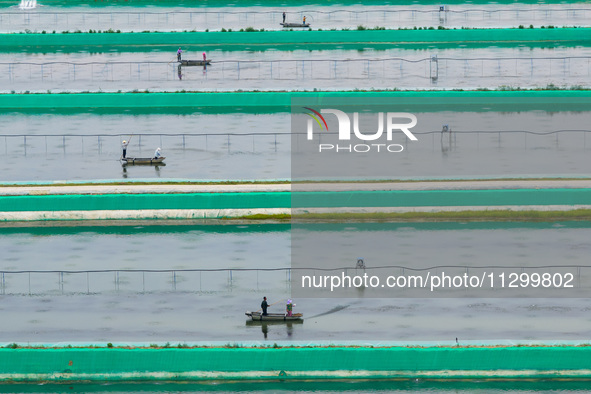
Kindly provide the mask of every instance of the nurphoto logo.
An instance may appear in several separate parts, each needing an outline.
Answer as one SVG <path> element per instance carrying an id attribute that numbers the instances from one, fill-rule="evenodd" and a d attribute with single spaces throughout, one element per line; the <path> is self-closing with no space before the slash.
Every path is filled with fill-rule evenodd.
<path id="1" fill-rule="evenodd" d="M 318 125 L 320 132 L 323 130 L 329 131 L 328 125 L 325 117 L 321 114 L 330 114 L 335 115 L 338 123 L 338 141 L 351 141 L 353 138 L 364 142 L 356 144 L 347 144 L 319 143 L 318 148 L 320 152 L 346 152 L 350 153 L 385 152 L 396 153 L 404 151 L 403 145 L 392 143 L 379 143 L 383 136 L 385 129 L 386 142 L 392 141 L 392 137 L 394 132 L 402 131 L 412 142 L 418 140 L 414 134 L 409 130 L 417 125 L 417 118 L 414 114 L 394 112 L 381 112 L 377 113 L 377 131 L 362 131 L 359 124 L 360 122 L 358 111 L 353 113 L 353 126 L 351 129 L 351 120 L 349 115 L 341 110 L 333 109 L 322 109 L 318 111 L 308 107 L 303 108 L 312 112 L 306 114 L 312 118 L 307 120 L 307 140 L 314 140 L 314 122 Z M 373 143 L 365 143 L 368 141 L 376 141 Z"/>

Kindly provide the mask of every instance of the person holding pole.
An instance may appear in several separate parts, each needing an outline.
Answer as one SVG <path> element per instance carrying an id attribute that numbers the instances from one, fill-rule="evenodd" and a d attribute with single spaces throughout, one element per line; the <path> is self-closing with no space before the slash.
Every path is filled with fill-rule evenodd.
<path id="1" fill-rule="evenodd" d="M 122 143 L 122 158 L 126 159 L 126 153 L 129 142 L 130 141 L 123 140 Z"/>

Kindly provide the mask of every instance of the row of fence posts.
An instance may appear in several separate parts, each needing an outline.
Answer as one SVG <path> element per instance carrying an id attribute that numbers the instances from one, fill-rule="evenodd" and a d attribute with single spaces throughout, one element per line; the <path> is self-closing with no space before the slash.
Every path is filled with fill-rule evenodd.
<path id="1" fill-rule="evenodd" d="M 221 138 L 226 137 L 226 147 L 227 153 L 231 153 L 232 143 L 231 137 L 238 138 L 245 138 L 252 137 L 252 153 L 256 152 L 256 137 L 273 137 L 273 150 L 277 153 L 279 143 L 277 139 L 278 135 L 288 138 L 292 137 L 286 133 L 270 133 L 267 135 L 262 134 L 256 135 L 248 135 L 212 134 L 198 135 L 184 134 L 180 136 L 182 149 L 186 149 L 186 137 L 197 138 L 204 138 L 204 150 L 209 152 L 209 137 L 216 137 Z M 32 144 L 31 139 L 40 138 L 44 138 L 45 155 L 49 153 L 47 138 L 61 138 L 62 142 L 61 146 L 64 157 L 67 151 L 66 149 L 68 139 L 80 137 L 81 141 L 80 153 L 84 154 L 84 139 L 93 137 L 91 136 L 81 136 L 67 135 L 45 136 L 24 135 L 20 136 L 12 135 L 5 135 L 0 137 L 4 137 L 4 145 L 5 155 L 8 155 L 8 139 L 23 138 L 23 153 L 26 158 L 28 151 Z M 99 155 L 103 154 L 103 140 L 107 138 L 120 140 L 125 139 L 125 136 L 97 136 L 97 143 L 96 148 Z M 162 134 L 150 136 L 153 137 L 158 136 L 160 142 L 157 146 L 164 147 Z M 142 136 L 138 135 L 138 146 L 141 154 L 142 148 Z M 119 146 L 120 141 L 116 141 L 112 146 Z M 179 137 L 177 136 L 166 136 L 170 138 Z"/>
<path id="2" fill-rule="evenodd" d="M 183 150 L 186 149 L 186 137 L 199 138 L 204 137 L 204 150 L 209 152 L 209 146 L 208 137 L 226 138 L 226 150 L 228 154 L 235 152 L 245 152 L 244 150 L 240 151 L 231 151 L 232 143 L 231 137 L 238 138 L 243 138 L 252 137 L 252 153 L 256 152 L 255 137 L 268 137 L 273 136 L 273 151 L 278 153 L 278 136 L 287 138 L 293 143 L 293 135 L 289 133 L 270 133 L 267 135 L 263 134 L 257 135 L 235 135 L 225 134 L 218 135 L 214 134 L 196 135 L 181 135 L 181 145 Z M 474 131 L 475 132 L 457 131 L 452 134 L 448 125 L 443 125 L 442 134 L 442 139 L 444 134 L 449 136 L 449 142 L 453 141 L 456 145 L 458 133 L 463 134 L 476 134 L 477 138 L 477 145 L 479 148 L 479 137 L 481 133 L 488 134 L 495 132 L 497 135 L 497 147 L 501 147 L 502 133 L 523 133 L 524 148 L 527 149 L 528 145 L 528 131 Z M 45 138 L 45 154 L 48 154 L 48 149 L 47 138 L 52 137 L 61 138 L 63 155 L 66 156 L 67 150 L 67 138 L 80 137 L 81 141 L 80 153 L 85 154 L 84 138 L 90 138 L 93 136 L 85 136 L 60 135 L 56 136 L 37 136 L 37 138 Z M 29 151 L 30 144 L 29 140 L 36 137 L 31 135 L 13 136 L 3 135 L 5 156 L 9 155 L 8 144 L 8 139 L 23 137 L 23 155 L 27 158 Z M 554 133 L 555 143 L 557 147 L 560 143 L 559 136 L 560 132 L 582 134 L 583 139 L 581 147 L 586 149 L 586 136 L 591 130 L 563 130 Z M 98 155 L 103 155 L 103 141 L 106 136 L 97 136 L 97 151 Z M 296 134 L 295 144 L 290 145 L 290 149 L 295 152 L 299 151 L 299 141 L 302 135 Z M 110 139 L 116 138 L 116 142 L 109 145 L 119 147 L 120 140 L 125 139 L 125 136 L 109 136 Z M 435 148 L 436 144 L 435 138 L 436 132 L 428 132 L 432 137 L 432 147 Z M 142 136 L 139 134 L 138 139 L 139 152 L 141 155 L 142 149 Z M 163 147 L 167 146 L 163 142 L 162 135 L 158 135 L 160 141 L 158 146 Z M 322 134 L 317 134 L 318 143 L 322 143 L 323 139 Z M 546 137 L 550 134 L 541 134 L 534 137 Z M 166 136 L 170 138 L 178 138 L 178 136 Z M 14 153 L 13 149 L 10 153 Z"/>
<path id="3" fill-rule="evenodd" d="M 20 275 L 26 273 L 28 281 L 28 295 L 34 294 L 31 287 L 31 274 L 55 274 L 56 272 L 40 273 L 42 272 L 21 272 L 17 273 L 1 272 L 1 284 L 0 289 L 2 295 L 13 294 L 21 294 L 19 293 L 7 293 L 7 282 L 6 278 L 7 274 L 12 275 Z M 57 283 L 58 291 L 62 294 L 66 294 L 66 282 L 64 278 L 64 272 L 57 272 L 58 278 Z M 227 290 L 231 292 L 234 286 L 234 270 L 228 268 L 227 273 Z M 114 270 L 113 285 L 116 292 L 121 291 L 121 284 L 120 271 Z M 177 270 L 170 270 L 171 280 L 171 291 L 177 291 L 178 278 L 177 277 Z M 86 278 L 86 294 L 91 294 L 91 289 L 90 272 L 78 272 L 76 273 L 68 273 L 72 275 L 85 274 Z M 142 288 L 141 293 L 146 293 L 146 284 L 145 275 L 147 271 L 134 271 L 133 274 L 141 272 L 142 276 Z M 285 270 L 285 280 L 288 287 L 291 285 L 291 269 L 287 268 Z M 194 291 L 203 292 L 203 284 L 202 277 L 203 271 L 199 271 L 199 289 Z M 256 289 L 259 290 L 259 270 L 254 270 L 256 273 Z M 148 272 L 152 274 L 155 272 Z"/>
<path id="4" fill-rule="evenodd" d="M 366 266 L 364 259 L 358 258 L 355 267 L 350 268 L 358 275 L 359 269 L 364 273 L 372 268 Z M 226 287 L 228 292 L 232 292 L 234 285 L 234 270 L 228 268 L 227 273 L 227 282 Z M 64 272 L 57 272 L 58 276 L 58 289 L 61 294 L 66 294 Z M 18 293 L 7 293 L 6 272 L 2 272 L 1 277 L 1 295 L 14 294 L 22 294 L 22 292 Z M 114 285 L 114 290 L 117 292 L 121 291 L 120 271 L 113 271 L 114 277 L 113 281 Z M 171 277 L 171 291 L 177 291 L 177 269 L 169 271 Z M 31 273 L 43 274 L 39 272 L 20 272 L 18 273 L 8 273 L 14 275 L 26 273 L 28 277 L 28 295 L 34 294 L 31 288 Z M 291 288 L 291 267 L 283 269 L 285 276 L 286 287 Z M 86 294 L 91 294 L 90 276 L 90 272 L 79 272 L 75 274 L 85 273 L 86 277 Z M 576 272 L 577 288 L 581 288 L 581 267 L 577 265 Z M 142 272 L 142 293 L 146 293 L 145 273 L 148 271 L 134 271 L 133 273 Z M 203 292 L 202 283 L 202 275 L 203 271 L 199 271 L 199 288 L 198 292 Z M 259 270 L 254 270 L 256 273 L 256 291 L 260 290 L 259 283 Z M 448 267 L 434 267 L 429 270 L 434 272 L 434 275 L 438 275 L 439 269 Z M 406 271 L 404 267 L 397 268 L 403 277 Z M 470 267 L 463 267 L 466 274 L 470 273 Z M 345 276 L 349 275 L 349 270 L 345 268 L 343 271 Z M 520 267 L 521 273 L 527 272 L 525 267 Z M 315 277 L 317 272 L 312 270 Z M 556 268 L 567 268 L 558 266 Z M 168 271 L 161 271 L 162 274 Z M 483 269 L 481 266 L 477 269 Z"/>
<path id="5" fill-rule="evenodd" d="M 33 18 L 37 17 L 37 24 L 41 24 L 42 17 L 53 20 L 54 27 L 64 24 L 69 27 L 70 18 L 81 14 L 82 27 L 88 26 L 95 21 L 105 27 L 104 23 L 105 15 L 111 23 L 110 28 L 117 28 L 114 24 L 116 17 L 120 20 L 123 15 L 127 17 L 125 26 L 141 25 L 152 26 L 161 24 L 162 17 L 164 17 L 164 24 L 176 26 L 183 23 L 178 17 L 188 17 L 189 27 L 193 27 L 195 15 L 203 17 L 205 23 L 209 23 L 210 15 L 215 13 L 214 18 L 216 25 L 223 27 L 222 24 L 227 21 L 226 17 L 238 14 L 238 23 L 256 23 L 259 16 L 259 21 L 264 22 L 265 18 L 271 22 L 281 21 L 281 12 L 272 12 L 265 16 L 260 13 L 250 11 L 218 12 L 201 12 L 197 11 L 181 12 L 176 11 L 164 12 L 96 12 L 91 14 L 76 12 L 43 12 L 37 13 L 31 10 L 18 12 L 0 12 L 0 26 L 18 24 L 22 23 L 26 26 L 31 26 L 35 24 Z M 447 24 L 450 7 L 446 5 L 441 5 L 430 10 L 344 10 L 325 13 L 316 12 L 312 10 L 288 12 L 288 18 L 302 20 L 304 15 L 316 22 L 321 22 L 325 17 L 328 21 L 343 20 L 342 13 L 348 13 L 349 22 L 365 20 L 365 22 L 386 22 L 390 20 L 401 21 L 402 16 L 406 20 L 417 20 L 417 15 L 423 15 L 427 13 L 435 15 L 440 25 Z M 542 18 L 551 22 L 555 12 L 563 13 L 568 19 L 586 19 L 587 8 L 539 9 L 502 9 L 498 8 L 490 10 L 476 9 L 453 9 L 453 15 L 463 15 L 463 20 L 468 21 L 473 14 L 480 14 L 483 20 L 490 19 L 495 15 L 499 21 L 504 17 L 510 17 L 522 20 L 531 14 L 530 20 L 538 21 L 537 15 L 543 13 Z M 22 22 L 14 21 L 15 17 L 22 18 Z M 149 16 L 155 16 L 156 22 L 150 20 Z M 381 15 L 381 20 L 376 19 L 375 15 Z M 50 28 L 47 24 L 44 28 Z"/>
<path id="6" fill-rule="evenodd" d="M 440 58 L 436 53 L 428 58 L 418 60 L 423 63 L 428 63 L 428 68 L 423 76 L 416 72 L 417 68 L 413 66 L 411 75 L 405 71 L 405 59 L 359 59 L 354 62 L 365 64 L 359 67 L 363 72 L 353 74 L 349 67 L 351 60 L 275 60 L 259 62 L 259 75 L 245 75 L 240 61 L 222 61 L 213 65 L 220 74 L 209 75 L 209 71 L 205 68 L 200 78 L 215 80 L 260 80 L 265 79 L 282 80 L 349 79 L 356 80 L 361 79 L 386 78 L 394 81 L 409 76 L 416 78 L 429 78 L 431 82 L 437 82 L 440 77 L 440 62 L 444 62 L 442 66 L 447 75 L 453 78 L 457 73 L 450 73 L 449 69 L 454 69 L 456 63 L 463 64 L 463 78 L 494 78 L 506 76 L 524 76 L 529 65 L 529 77 L 533 79 L 535 75 L 535 60 L 544 61 L 543 76 L 558 76 L 561 67 L 563 77 L 572 75 L 572 59 L 577 59 L 575 76 L 591 75 L 591 57 L 560 57 L 543 59 L 529 58 L 465 59 Z M 186 80 L 186 72 L 179 71 L 181 66 L 170 65 L 172 72 L 163 72 L 152 81 L 153 72 L 151 63 L 128 62 L 115 64 L 104 63 L 101 74 L 105 79 L 95 78 L 94 68 L 96 64 L 83 64 L 67 63 L 67 70 L 57 72 L 53 64 L 3 63 L 7 71 L 4 75 L 9 82 L 20 83 L 31 81 L 37 78 L 42 81 L 54 80 L 55 75 L 67 75 L 69 81 L 102 81 L 113 82 L 146 80 L 155 82 L 178 81 L 180 73 L 181 81 Z M 386 66 L 387 62 L 398 62 L 399 76 L 388 72 Z M 25 81 L 17 72 L 18 67 L 29 67 L 29 76 Z M 514 62 L 514 73 L 504 73 L 502 67 L 507 62 Z M 326 62 L 322 72 L 313 73 L 315 62 Z M 125 64 L 129 64 L 129 75 L 126 79 L 120 71 Z M 81 68 L 90 66 L 90 78 L 84 78 Z M 284 64 L 295 63 L 289 70 L 295 71 L 292 75 L 282 69 Z M 486 70 L 495 71 L 484 76 L 485 63 L 496 62 Z M 476 67 L 473 62 L 480 65 L 480 76 L 469 71 Z M 261 75 L 260 66 L 268 62 L 267 71 Z M 557 71 L 552 65 L 561 60 L 562 65 Z M 191 67 L 192 75 L 199 75 L 195 70 L 199 67 Z M 39 67 L 40 74 L 33 73 L 33 67 Z M 583 62 L 587 60 L 586 73 L 581 71 L 585 69 Z M 258 62 L 246 61 L 245 64 L 251 65 Z M 388 70 L 392 70 L 396 65 L 388 65 Z M 226 63 L 235 63 L 235 66 L 228 67 Z M 170 67 L 165 62 L 160 67 Z M 119 66 L 116 74 L 114 66 Z M 310 67 L 305 66 L 310 62 Z"/>

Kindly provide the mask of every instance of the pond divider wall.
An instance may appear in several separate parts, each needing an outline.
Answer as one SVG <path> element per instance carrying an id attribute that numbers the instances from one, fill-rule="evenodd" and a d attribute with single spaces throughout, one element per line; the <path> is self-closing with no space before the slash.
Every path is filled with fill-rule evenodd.
<path id="1" fill-rule="evenodd" d="M 255 215 L 291 215 L 292 204 L 298 208 L 297 213 L 352 213 L 473 211 L 488 210 L 558 210 L 591 209 L 591 189 L 574 189 L 431 190 L 421 191 L 395 190 L 373 191 L 307 192 L 294 193 L 288 192 L 201 193 L 147 194 L 103 194 L 34 195 L 0 196 L 0 221 L 69 220 L 135 219 L 195 219 L 210 218 L 214 219 L 233 218 Z"/>
<path id="2" fill-rule="evenodd" d="M 430 112 L 435 111 L 525 111 L 529 110 L 564 111 L 588 111 L 591 107 L 591 91 L 580 90 L 542 90 L 538 91 L 472 91 L 346 92 L 196 92 L 174 93 L 106 93 L 20 94 L 0 94 L 0 112 L 46 113 L 111 112 L 135 114 L 140 113 L 169 113 L 173 112 L 194 113 L 265 113 L 290 112 L 292 98 L 309 98 L 311 102 L 321 104 L 324 99 L 329 100 L 337 98 L 357 98 L 365 104 L 367 100 L 394 99 L 402 99 L 404 104 L 397 108 L 398 111 Z"/>
<path id="3" fill-rule="evenodd" d="M 0 349 L 0 381 L 61 381 L 163 381 L 224 379 L 243 380 L 332 379 L 379 378 L 435 378 L 439 379 L 506 378 L 591 378 L 591 347 L 583 346 L 545 347 L 510 347 L 444 347 L 410 348 L 404 347 L 382 348 L 354 347 L 264 348 L 199 348 L 177 349 L 173 348 L 145 349 L 102 348 Z"/>
<path id="4" fill-rule="evenodd" d="M 58 33 L 54 34 L 22 33 L 0 34 L 0 52 L 46 52 L 58 49 L 62 52 L 79 51 L 83 48 L 93 52 L 105 51 L 120 47 L 126 51 L 170 51 L 171 56 L 175 55 L 177 47 L 182 46 L 186 50 L 195 51 L 220 49 L 224 50 L 267 49 L 284 50 L 325 48 L 332 49 L 336 46 L 356 46 L 381 48 L 402 47 L 421 50 L 458 46 L 471 47 L 501 46 L 505 45 L 512 46 L 517 45 L 539 47 L 555 47 L 561 45 L 591 46 L 591 28 L 563 28 L 545 29 L 485 29 L 405 30 L 301 31 L 213 32 L 165 32 L 125 33 Z"/>

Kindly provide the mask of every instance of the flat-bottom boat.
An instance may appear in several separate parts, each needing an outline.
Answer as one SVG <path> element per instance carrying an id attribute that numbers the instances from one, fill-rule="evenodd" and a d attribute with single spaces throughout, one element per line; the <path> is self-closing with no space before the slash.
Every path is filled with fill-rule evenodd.
<path id="1" fill-rule="evenodd" d="M 308 23 L 279 23 L 285 28 L 306 28 L 310 27 L 310 24 Z"/>
<path id="2" fill-rule="evenodd" d="M 121 158 L 122 164 L 123 165 L 152 165 L 161 164 L 165 165 L 163 162 L 165 158 L 166 157 L 152 158 L 140 158 L 129 157 L 125 158 Z"/>
<path id="3" fill-rule="evenodd" d="M 180 65 L 183 66 L 201 66 L 210 65 L 211 61 L 212 60 L 204 60 L 206 61 L 200 60 L 181 60 Z"/>
<path id="4" fill-rule="evenodd" d="M 285 315 L 287 314 L 275 313 L 268 313 L 267 315 L 263 315 L 262 312 L 246 312 L 245 315 L 249 317 L 254 321 L 272 321 L 277 322 L 284 321 L 288 322 L 299 321 L 303 321 L 303 314 L 299 313 L 295 313 L 290 316 Z"/>

